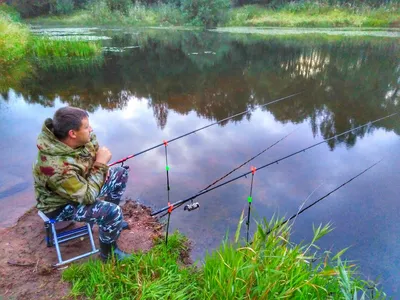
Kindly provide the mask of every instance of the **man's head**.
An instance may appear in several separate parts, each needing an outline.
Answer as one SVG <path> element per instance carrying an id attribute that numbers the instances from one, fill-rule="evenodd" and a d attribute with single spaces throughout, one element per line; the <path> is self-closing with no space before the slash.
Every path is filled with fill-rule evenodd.
<path id="1" fill-rule="evenodd" d="M 90 133 L 92 132 L 92 128 L 90 126 L 87 112 L 81 109 L 74 107 L 64 107 L 57 110 L 54 115 L 53 120 L 53 132 L 56 137 L 61 141 L 71 147 L 76 148 L 84 145 L 90 141 Z"/>

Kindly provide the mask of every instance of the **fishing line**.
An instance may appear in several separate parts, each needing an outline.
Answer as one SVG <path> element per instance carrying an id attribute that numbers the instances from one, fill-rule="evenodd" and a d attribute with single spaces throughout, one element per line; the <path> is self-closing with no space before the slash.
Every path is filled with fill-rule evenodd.
<path id="1" fill-rule="evenodd" d="M 270 230 L 266 233 L 267 235 L 271 233 L 274 230 L 280 227 L 291 220 L 310 208 L 319 202 L 326 198 L 333 193 L 346 185 L 369 170 L 382 161 L 382 159 L 368 167 L 361 172 L 351 178 L 342 184 L 325 195 L 299 211 L 295 214 L 290 217 Z"/>
<path id="2" fill-rule="evenodd" d="M 302 92 L 295 93 L 288 96 L 283 97 L 255 107 L 247 110 L 213 123 L 197 129 L 177 137 L 167 141 L 169 143 L 175 141 L 192 134 L 200 131 L 209 127 L 219 124 L 223 122 L 244 114 L 248 113 L 256 109 L 256 108 L 260 108 L 276 103 L 303 93 L 305 91 L 300 91 Z M 135 154 L 133 154 L 110 164 L 108 165 L 111 166 L 124 162 L 127 160 L 140 155 L 164 145 L 164 142 L 159 144 L 142 151 Z"/>
<path id="3" fill-rule="evenodd" d="M 359 129 L 373 124 L 382 120 L 389 118 L 398 114 L 399 113 L 394 113 L 369 122 L 365 124 L 336 135 L 332 137 L 319 142 L 307 147 L 288 155 L 269 163 L 257 168 L 259 170 L 263 169 L 269 166 L 280 162 L 286 159 L 310 149 L 319 145 L 327 142 L 338 137 Z M 250 171 L 236 177 L 213 187 L 204 191 L 198 193 L 186 199 L 178 201 L 174 203 L 174 207 L 192 200 L 202 195 L 227 184 L 237 180 L 250 174 Z M 151 217 L 165 211 L 169 208 L 165 207 L 155 212 L 151 213 Z"/>
<path id="4" fill-rule="evenodd" d="M 205 188 L 198 192 L 202 192 L 208 189 L 234 172 L 253 160 L 285 139 L 289 136 L 294 132 L 297 130 L 294 130 L 268 147 L 249 159 L 245 162 L 240 165 L 221 177 L 216 180 Z M 184 210 L 191 211 L 200 207 L 199 203 L 193 203 L 193 198 L 191 201 L 192 203 L 184 207 Z M 183 203 L 180 204 L 173 207 L 176 209 L 180 207 Z M 166 213 L 162 215 L 161 214 L 160 218 L 164 217 L 167 213 Z"/>

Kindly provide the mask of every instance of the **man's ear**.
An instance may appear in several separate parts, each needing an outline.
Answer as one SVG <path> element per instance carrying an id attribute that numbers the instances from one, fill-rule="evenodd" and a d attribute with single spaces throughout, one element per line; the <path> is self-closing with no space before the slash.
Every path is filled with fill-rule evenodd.
<path id="1" fill-rule="evenodd" d="M 68 135 L 70 138 L 75 139 L 76 137 L 76 132 L 75 131 L 71 129 L 70 131 L 69 129 Z"/>

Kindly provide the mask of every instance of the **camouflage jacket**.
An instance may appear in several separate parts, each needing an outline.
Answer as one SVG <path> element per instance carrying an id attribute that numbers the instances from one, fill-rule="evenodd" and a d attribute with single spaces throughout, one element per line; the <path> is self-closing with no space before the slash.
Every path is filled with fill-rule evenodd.
<path id="1" fill-rule="evenodd" d="M 33 171 L 35 194 L 37 202 L 37 208 L 45 213 L 48 213 L 68 204 L 90 204 L 94 203 L 105 180 L 108 169 L 108 166 L 95 162 L 96 153 L 99 147 L 95 135 L 92 134 L 90 142 L 85 145 L 78 148 L 74 149 L 63 143 L 58 140 L 50 129 L 52 125 L 52 120 L 47 118 L 37 139 L 38 155 L 33 167 Z"/>

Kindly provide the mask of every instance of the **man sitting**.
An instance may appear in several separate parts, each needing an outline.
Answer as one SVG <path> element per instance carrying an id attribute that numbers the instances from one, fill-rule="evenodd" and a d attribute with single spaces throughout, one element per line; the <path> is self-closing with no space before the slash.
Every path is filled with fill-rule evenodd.
<path id="1" fill-rule="evenodd" d="M 113 254 L 118 260 L 129 255 L 118 249 L 116 242 L 122 229 L 128 225 L 123 219 L 122 211 L 119 205 L 120 200 L 125 189 L 128 178 L 128 171 L 122 167 L 114 167 L 109 169 L 107 165 L 111 158 L 111 152 L 105 147 L 99 147 L 98 143 L 89 122 L 88 113 L 78 108 L 72 107 L 66 107 L 56 110 L 53 119 L 46 119 L 37 140 L 38 154 L 33 170 L 35 192 L 37 203 L 36 207 L 50 218 L 59 221 L 74 220 L 78 222 L 86 222 L 95 223 L 99 225 L 100 257 L 105 260 Z"/>

